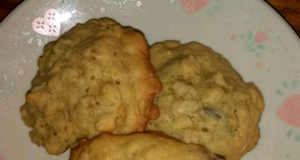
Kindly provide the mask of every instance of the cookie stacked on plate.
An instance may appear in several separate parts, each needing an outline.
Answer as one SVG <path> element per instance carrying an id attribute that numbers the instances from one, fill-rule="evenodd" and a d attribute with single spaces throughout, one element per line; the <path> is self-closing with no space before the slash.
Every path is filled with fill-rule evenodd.
<path id="1" fill-rule="evenodd" d="M 70 160 L 137 159 L 187 159 L 192 160 L 221 159 L 233 160 L 239 159 L 246 153 L 254 148 L 259 138 L 258 122 L 264 105 L 261 93 L 253 83 L 244 83 L 242 79 L 226 59 L 209 48 L 195 42 L 181 45 L 179 41 L 167 41 L 154 44 L 150 50 L 143 34 L 131 28 L 122 26 L 112 19 L 102 18 L 98 20 L 91 20 L 83 24 L 78 24 L 55 41 L 48 44 L 44 47 L 44 53 L 38 60 L 39 70 L 32 82 L 32 87 L 26 96 L 26 102 L 21 108 L 22 118 L 26 125 L 34 129 L 29 133 L 33 143 L 44 147 L 49 154 L 59 155 L 68 149 L 72 148 Z"/>
<path id="2" fill-rule="evenodd" d="M 140 33 L 130 28 L 124 28 L 112 20 L 104 18 L 99 20 L 91 20 L 83 24 L 78 24 L 69 31 L 62 35 L 57 41 L 47 44 L 44 48 L 44 52 L 38 61 L 39 70 L 32 82 L 32 88 L 26 96 L 26 102 L 21 108 L 22 117 L 26 125 L 34 129 L 29 133 L 33 143 L 45 147 L 48 153 L 58 155 L 70 148 L 76 146 L 81 138 L 91 138 L 103 132 L 110 132 L 116 134 L 128 134 L 134 132 L 140 132 L 144 130 L 148 120 L 157 118 L 159 114 L 158 108 L 153 103 L 153 98 L 161 89 L 161 85 L 158 79 L 154 75 L 154 70 L 150 62 L 149 48 L 143 35 Z"/>
<path id="3" fill-rule="evenodd" d="M 221 157 L 232 160 L 240 159 L 246 153 L 255 147 L 260 136 L 259 131 L 258 124 L 264 105 L 263 99 L 261 94 L 257 87 L 252 83 L 244 83 L 241 77 L 224 57 L 205 46 L 194 42 L 186 44 L 182 44 L 176 41 L 165 41 L 165 42 L 154 44 L 151 48 L 151 61 L 155 69 L 155 74 L 160 80 L 163 86 L 162 90 L 156 97 L 154 102 L 159 108 L 161 113 L 159 118 L 148 123 L 147 130 L 152 130 L 159 131 L 188 143 L 200 144 L 205 146 L 212 153 Z"/>

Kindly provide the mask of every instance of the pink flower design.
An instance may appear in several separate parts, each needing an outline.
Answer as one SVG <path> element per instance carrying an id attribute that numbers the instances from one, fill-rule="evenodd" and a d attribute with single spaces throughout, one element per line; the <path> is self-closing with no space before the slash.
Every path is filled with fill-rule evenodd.
<path id="1" fill-rule="evenodd" d="M 261 69 L 262 67 L 262 62 L 256 62 L 255 64 L 256 68 Z"/>
<path id="2" fill-rule="evenodd" d="M 255 41 L 256 43 L 260 43 L 268 39 L 267 38 L 267 37 L 265 32 L 259 31 L 258 31 L 255 37 Z"/>
<path id="3" fill-rule="evenodd" d="M 232 34 L 231 33 L 230 38 L 232 41 L 236 40 L 236 34 Z"/>
<path id="4" fill-rule="evenodd" d="M 285 100 L 285 101 L 280 108 L 277 113 L 277 114 L 281 119 L 295 127 L 300 127 L 300 95 L 294 95 Z"/>
<path id="5" fill-rule="evenodd" d="M 60 16 L 59 12 L 55 9 L 50 9 L 45 12 L 44 17 L 39 17 L 35 18 L 33 22 L 32 23 L 33 30 L 40 34 L 50 36 L 59 36 L 60 32 L 61 24 Z"/>
<path id="6" fill-rule="evenodd" d="M 10 107 L 8 106 L 10 105 L 6 104 L 2 106 L 3 111 L 8 111 Z M 0 158 L 0 160 L 1 160 L 1 159 Z"/>
<path id="7" fill-rule="evenodd" d="M 18 73 L 18 75 L 22 76 L 22 74 L 23 76 L 25 72 L 24 71 L 24 70 L 19 70 Z"/>
<path id="8" fill-rule="evenodd" d="M 100 9 L 100 13 L 103 13 L 107 10 L 105 8 L 101 6 Z"/>
<path id="9" fill-rule="evenodd" d="M 136 6 L 140 7 L 142 4 L 142 2 L 141 1 L 137 1 L 136 4 Z"/>
<path id="10" fill-rule="evenodd" d="M 181 3 L 186 13 L 189 14 L 196 12 L 199 10 L 200 10 L 206 6 L 208 4 L 209 0 L 181 0 Z"/>

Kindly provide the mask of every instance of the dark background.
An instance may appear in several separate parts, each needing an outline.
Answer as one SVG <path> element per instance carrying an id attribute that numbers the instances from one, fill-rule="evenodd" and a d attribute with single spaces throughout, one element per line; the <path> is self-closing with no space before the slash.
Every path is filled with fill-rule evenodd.
<path id="1" fill-rule="evenodd" d="M 300 37 L 300 0 L 264 0 L 266 1 L 277 11 L 281 14 L 292 27 L 297 33 Z M 0 22 L 4 19 L 7 14 L 11 11 L 19 4 L 25 0 L 1 0 L 0 5 Z"/>

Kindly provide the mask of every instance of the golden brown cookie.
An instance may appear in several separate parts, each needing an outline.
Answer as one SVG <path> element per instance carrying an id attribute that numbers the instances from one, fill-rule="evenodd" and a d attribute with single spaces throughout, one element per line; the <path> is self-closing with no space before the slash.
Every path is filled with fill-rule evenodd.
<path id="1" fill-rule="evenodd" d="M 159 131 L 188 143 L 192 143 L 204 145 L 210 152 L 220 158 L 224 157 L 228 160 L 238 160 L 246 153 L 255 147 L 260 136 L 258 125 L 259 120 L 264 107 L 264 103 L 262 95 L 256 86 L 252 83 L 245 83 L 240 76 L 226 59 L 211 49 L 205 46 L 195 42 L 185 44 L 175 41 L 166 41 L 153 45 L 150 50 L 151 54 L 151 61 L 156 71 L 156 76 L 160 79 L 164 89 L 156 96 L 154 103 L 159 107 L 161 116 L 158 119 L 149 121 L 147 130 Z"/>
<path id="2" fill-rule="evenodd" d="M 127 134 L 132 132 L 143 131 L 148 120 L 157 118 L 159 114 L 157 107 L 152 103 L 155 94 L 161 90 L 161 85 L 158 79 L 154 75 L 154 71 L 150 62 L 149 47 L 143 35 L 131 28 L 127 28 L 123 27 L 113 20 L 106 18 L 102 18 L 98 20 L 91 20 L 83 24 L 78 24 L 69 31 L 64 34 L 56 41 L 50 43 L 45 46 L 43 55 L 39 58 L 38 63 L 39 70 L 32 82 L 32 87 L 26 96 L 26 102 L 21 108 L 22 118 L 26 125 L 34 129 L 30 132 L 30 136 L 33 143 L 45 147 L 48 153 L 58 155 L 62 153 L 67 149 L 75 146 L 80 138 L 91 138 L 103 132 L 109 132 L 117 134 Z"/>
<path id="3" fill-rule="evenodd" d="M 88 140 L 80 144 L 75 148 L 71 152 L 70 160 L 212 160 L 210 153 L 203 147 L 199 145 L 191 144 L 187 144 L 166 136 L 159 133 L 137 133 L 126 135 L 115 135 L 107 133 L 102 133 L 102 134 L 90 140 Z"/>

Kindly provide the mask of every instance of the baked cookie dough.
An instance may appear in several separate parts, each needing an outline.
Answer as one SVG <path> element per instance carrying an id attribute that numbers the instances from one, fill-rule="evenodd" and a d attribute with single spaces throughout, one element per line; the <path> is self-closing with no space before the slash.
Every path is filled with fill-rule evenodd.
<path id="1" fill-rule="evenodd" d="M 156 97 L 154 103 L 160 108 L 160 118 L 148 122 L 147 130 L 155 131 L 159 131 L 188 143 L 193 143 L 205 146 L 211 153 L 220 158 L 224 157 L 228 160 L 238 160 L 246 153 L 255 147 L 260 136 L 258 124 L 261 114 L 264 108 L 264 103 L 262 95 L 256 86 L 252 83 L 245 83 L 240 76 L 226 59 L 211 49 L 205 46 L 195 42 L 185 44 L 181 44 L 177 41 L 166 41 L 152 45 L 150 50 L 151 54 L 151 61 L 156 71 L 156 75 L 161 81 L 163 89 Z"/>
<path id="2" fill-rule="evenodd" d="M 137 133 L 126 135 L 114 135 L 107 133 L 102 133 L 102 134 L 92 139 L 79 144 L 76 148 L 72 149 L 71 153 L 70 160 L 212 160 L 210 153 L 203 147 L 199 145 L 191 144 L 187 144 L 161 134 L 157 133 Z"/>
<path id="3" fill-rule="evenodd" d="M 103 132 L 110 132 L 116 134 L 127 134 L 132 132 L 143 131 L 148 120 L 157 118 L 160 114 L 157 108 L 153 103 L 153 99 L 156 93 L 161 90 L 161 85 L 158 79 L 154 75 L 154 71 L 150 62 L 149 47 L 144 37 L 141 33 L 130 28 L 123 27 L 113 20 L 106 18 L 102 18 L 98 20 L 90 20 L 84 24 L 78 24 L 60 37 L 57 41 L 51 42 L 44 47 L 44 51 L 38 62 L 38 71 L 32 82 L 32 87 L 26 96 L 26 102 L 21 108 L 21 112 L 22 118 L 26 125 L 33 129 L 30 133 L 32 142 L 45 148 L 49 154 L 58 155 L 78 144 L 79 139 L 84 138 L 91 138 Z"/>

